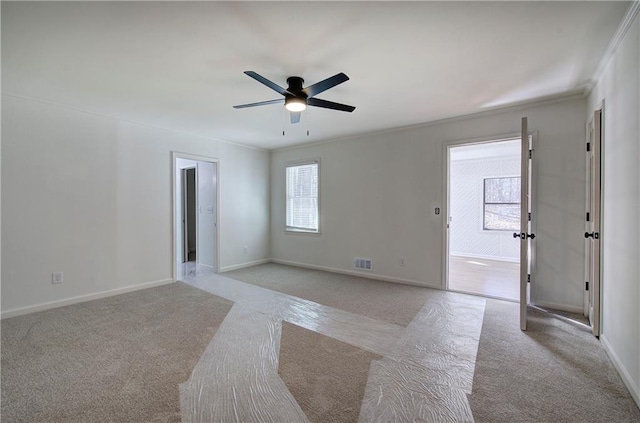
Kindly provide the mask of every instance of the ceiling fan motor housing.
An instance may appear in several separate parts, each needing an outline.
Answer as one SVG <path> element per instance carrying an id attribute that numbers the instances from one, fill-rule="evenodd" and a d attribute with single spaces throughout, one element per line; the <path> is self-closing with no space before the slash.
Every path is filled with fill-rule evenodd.
<path id="1" fill-rule="evenodd" d="M 304 79 L 300 77 L 296 76 L 292 76 L 292 77 L 287 78 L 288 87 L 288 91 L 298 96 L 306 98 L 307 96 L 303 91 L 302 92 L 303 88 Z"/>

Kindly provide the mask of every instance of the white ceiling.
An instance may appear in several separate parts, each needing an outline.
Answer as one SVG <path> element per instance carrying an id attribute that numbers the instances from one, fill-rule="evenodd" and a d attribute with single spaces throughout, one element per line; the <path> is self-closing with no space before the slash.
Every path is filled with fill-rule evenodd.
<path id="1" fill-rule="evenodd" d="M 629 2 L 284 2 L 200 2 L 190 3 L 126 2 L 12 3 L 2 1 L 2 92 L 47 101 L 123 119 L 269 149 L 427 122 L 516 103 L 585 89 L 628 7 Z M 285 87 L 287 76 L 302 76 L 307 86 L 342 71 L 352 79 L 317 97 L 358 107 L 352 114 L 310 107 L 298 125 L 292 125 L 280 104 L 236 111 L 232 105 L 279 98 L 278 94 L 242 73 L 250 69 Z"/>

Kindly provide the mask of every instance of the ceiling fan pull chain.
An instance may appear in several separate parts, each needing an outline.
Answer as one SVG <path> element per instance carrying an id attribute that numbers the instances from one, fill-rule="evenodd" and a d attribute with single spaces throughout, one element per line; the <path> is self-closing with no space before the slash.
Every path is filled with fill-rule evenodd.
<path id="1" fill-rule="evenodd" d="M 282 128 L 282 132 L 283 138 L 285 135 L 285 121 L 286 109 L 283 109 L 281 116 Z"/>

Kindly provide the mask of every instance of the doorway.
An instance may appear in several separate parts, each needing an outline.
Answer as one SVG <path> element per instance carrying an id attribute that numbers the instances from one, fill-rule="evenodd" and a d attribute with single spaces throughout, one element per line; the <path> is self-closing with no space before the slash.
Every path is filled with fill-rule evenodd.
<path id="1" fill-rule="evenodd" d="M 174 280 L 181 280 L 188 277 L 208 273 L 214 273 L 218 272 L 219 254 L 218 224 L 219 208 L 219 164 L 217 159 L 173 152 L 172 156 L 173 194 L 173 253 L 172 263 Z"/>
<path id="2" fill-rule="evenodd" d="M 197 216 L 196 210 L 197 198 L 197 187 L 196 166 L 188 168 L 182 169 L 183 188 L 182 203 L 183 214 L 182 225 L 182 229 L 184 240 L 183 245 L 184 249 L 182 259 L 182 263 L 193 262 L 197 262 L 197 226 L 196 222 Z"/>
<path id="3" fill-rule="evenodd" d="M 521 139 L 515 137 L 478 143 L 467 143 L 448 146 L 447 157 L 448 168 L 447 183 L 448 214 L 447 271 L 446 287 L 450 290 L 514 301 L 520 301 L 520 238 L 514 238 L 513 234 L 520 231 L 521 207 Z"/>

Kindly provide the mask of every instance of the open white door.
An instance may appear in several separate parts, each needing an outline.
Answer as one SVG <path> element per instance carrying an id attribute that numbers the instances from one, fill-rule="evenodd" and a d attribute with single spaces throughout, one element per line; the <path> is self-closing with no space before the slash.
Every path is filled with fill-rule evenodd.
<path id="1" fill-rule="evenodd" d="M 520 324 L 521 330 L 527 330 L 527 306 L 529 303 L 529 286 L 531 278 L 532 260 L 534 253 L 534 243 L 535 235 L 533 232 L 532 210 L 533 192 L 532 188 L 533 176 L 533 139 L 529 137 L 528 130 L 528 122 L 527 117 L 523 117 L 521 125 L 521 208 L 520 233 L 513 233 L 514 238 L 520 237 Z"/>
<path id="2" fill-rule="evenodd" d="M 586 282 L 585 286 L 586 294 L 586 308 L 594 336 L 600 336 L 600 292 L 601 288 L 600 279 L 600 230 L 601 220 L 600 216 L 601 202 L 601 110 L 596 110 L 588 126 L 586 165 L 587 196 L 586 205 L 585 241 Z"/>

